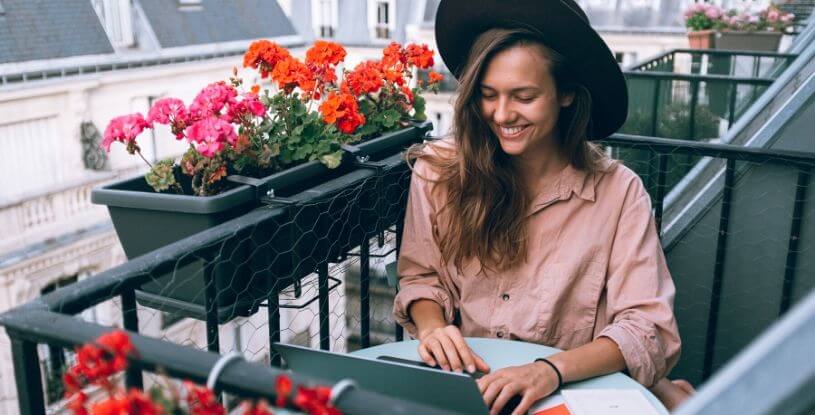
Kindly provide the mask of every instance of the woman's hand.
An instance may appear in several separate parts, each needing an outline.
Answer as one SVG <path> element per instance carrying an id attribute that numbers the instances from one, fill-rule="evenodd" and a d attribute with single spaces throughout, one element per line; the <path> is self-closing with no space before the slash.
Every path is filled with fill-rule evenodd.
<path id="1" fill-rule="evenodd" d="M 485 376 L 477 380 L 477 384 L 486 404 L 490 409 L 490 415 L 498 414 L 508 401 L 516 395 L 520 395 L 522 398 L 519 405 L 513 410 L 512 415 L 524 415 L 536 401 L 549 395 L 555 391 L 558 385 L 557 375 L 551 367 L 541 362 L 536 362 L 525 365 L 504 368 Z"/>
<path id="2" fill-rule="evenodd" d="M 476 370 L 486 373 L 490 371 L 489 367 L 483 359 L 472 351 L 465 341 L 459 329 L 454 324 L 430 329 L 419 333 L 419 343 L 418 352 L 422 360 L 427 364 L 433 366 L 437 365 L 446 370 L 452 370 L 458 372 L 467 371 L 473 374 Z"/>

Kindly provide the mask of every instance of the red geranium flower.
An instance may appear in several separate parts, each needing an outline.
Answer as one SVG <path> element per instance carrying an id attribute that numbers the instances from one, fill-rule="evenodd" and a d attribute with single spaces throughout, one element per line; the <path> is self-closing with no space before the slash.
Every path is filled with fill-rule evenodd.
<path id="1" fill-rule="evenodd" d="M 337 93 L 331 92 L 319 109 L 323 116 L 323 121 L 329 124 L 334 123 L 340 131 L 346 134 L 353 134 L 359 126 L 365 124 L 365 117 L 359 112 L 359 108 L 356 99 L 353 95 L 346 93 Z"/>
<path id="2" fill-rule="evenodd" d="M 318 40 L 314 44 L 306 53 L 306 63 L 320 67 L 330 66 L 334 66 L 343 61 L 347 53 L 345 49 L 338 43 L 326 41 Z"/>
<path id="3" fill-rule="evenodd" d="M 408 65 L 414 65 L 420 69 L 426 69 L 433 66 L 434 62 L 433 56 L 433 52 L 424 44 L 419 45 L 415 44 L 409 44 L 405 50 L 406 58 Z"/>
<path id="4" fill-rule="evenodd" d="M 292 382 L 289 377 L 284 375 L 277 376 L 275 387 L 276 401 L 275 403 L 277 407 L 285 407 L 287 400 L 291 393 L 292 389 Z"/>
<path id="5" fill-rule="evenodd" d="M 244 67 L 251 67 L 260 70 L 262 78 L 266 78 L 280 61 L 290 57 L 289 51 L 275 43 L 267 40 L 260 40 L 252 43 L 244 56 Z"/>
<path id="6" fill-rule="evenodd" d="M 190 415 L 225 415 L 225 408 L 218 402 L 213 391 L 211 389 L 197 385 L 189 381 L 185 381 L 184 384 L 187 390 L 187 402 L 189 407 Z"/>
<path id="7" fill-rule="evenodd" d="M 349 92 L 356 96 L 372 93 L 376 93 L 384 84 L 383 80 L 384 76 L 380 63 L 375 61 L 366 61 L 357 65 L 352 72 L 347 73 L 341 88 L 343 92 Z"/>
<path id="8" fill-rule="evenodd" d="M 428 82 L 431 86 L 432 85 L 442 81 L 445 77 L 443 75 L 439 73 L 434 71 L 430 71 L 428 75 Z"/>

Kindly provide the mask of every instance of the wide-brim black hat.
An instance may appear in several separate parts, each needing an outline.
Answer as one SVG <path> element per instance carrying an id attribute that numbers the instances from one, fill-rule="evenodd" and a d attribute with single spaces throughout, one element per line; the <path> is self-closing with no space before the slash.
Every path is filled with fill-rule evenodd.
<path id="1" fill-rule="evenodd" d="M 603 139 L 617 131 L 626 120 L 628 108 L 628 97 L 625 79 L 614 56 L 600 36 L 591 26 L 583 10 L 573 0 L 441 0 L 436 16 L 435 30 L 438 49 L 442 59 L 455 77 L 460 76 L 473 44 L 478 35 L 492 28 L 530 28 L 539 33 L 544 44 L 566 57 L 578 80 L 589 90 L 592 100 L 592 118 L 593 130 L 590 139 Z"/>

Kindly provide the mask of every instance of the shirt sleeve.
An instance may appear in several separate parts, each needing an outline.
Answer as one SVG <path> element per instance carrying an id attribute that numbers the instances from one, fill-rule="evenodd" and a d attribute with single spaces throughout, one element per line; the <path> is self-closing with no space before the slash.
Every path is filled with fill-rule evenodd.
<path id="1" fill-rule="evenodd" d="M 434 301 L 441 306 L 446 321 L 451 325 L 454 319 L 454 308 L 450 292 L 440 280 L 439 270 L 441 269 L 439 249 L 433 237 L 433 220 L 435 215 L 430 192 L 429 174 L 426 163 L 420 159 L 415 164 L 411 180 L 397 269 L 399 277 L 399 290 L 394 299 L 393 313 L 396 320 L 413 338 L 417 337 L 417 329 L 408 312 L 411 304 L 415 301 L 425 299 Z"/>
<path id="2" fill-rule="evenodd" d="M 614 341 L 622 352 L 630 375 L 645 387 L 650 387 L 667 374 L 678 361 L 681 345 L 673 310 L 675 290 L 656 231 L 650 199 L 639 178 L 635 176 L 628 186 L 610 255 L 606 288 L 607 292 L 606 313 L 613 322 L 596 335 L 606 337 Z"/>

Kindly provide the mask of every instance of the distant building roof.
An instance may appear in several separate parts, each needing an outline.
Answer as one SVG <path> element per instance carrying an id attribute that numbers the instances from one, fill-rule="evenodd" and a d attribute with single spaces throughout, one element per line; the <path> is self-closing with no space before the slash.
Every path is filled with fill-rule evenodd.
<path id="1" fill-rule="evenodd" d="M 113 53 L 114 51 L 101 23 L 89 0 L 1 0 L 4 12 L 0 17 L 0 63 L 7 63 L 33 60 Z"/>
<path id="2" fill-rule="evenodd" d="M 200 6 L 188 8 L 179 6 L 179 1 L 157 0 L 138 0 L 149 23 L 152 28 L 161 47 L 166 48 L 281 36 L 296 35 L 296 31 L 282 9 L 276 1 L 262 0 L 234 0 L 227 2 L 216 0 L 201 0 Z"/>

